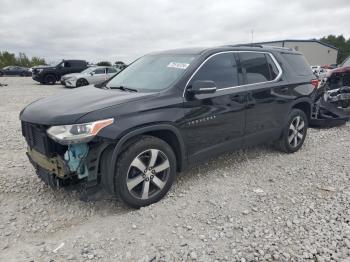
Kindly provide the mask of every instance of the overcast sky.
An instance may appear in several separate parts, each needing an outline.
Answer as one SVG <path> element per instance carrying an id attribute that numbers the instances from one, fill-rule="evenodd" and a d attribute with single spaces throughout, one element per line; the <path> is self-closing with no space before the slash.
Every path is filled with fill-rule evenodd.
<path id="1" fill-rule="evenodd" d="M 122 60 L 127 63 L 148 52 L 167 49 L 198 46 L 210 46 L 251 42 L 251 31 L 254 30 L 254 41 L 261 41 L 287 39 L 305 39 L 318 38 L 330 34 L 343 34 L 346 38 L 350 37 L 350 0 L 306 0 L 251 0 L 247 1 L 213 0 L 104 0 L 0 0 L 0 50 L 7 50 L 13 52 L 24 52 L 29 56 L 42 56 L 49 62 L 66 58 L 84 59 L 94 62 L 105 60 L 111 61 Z"/>

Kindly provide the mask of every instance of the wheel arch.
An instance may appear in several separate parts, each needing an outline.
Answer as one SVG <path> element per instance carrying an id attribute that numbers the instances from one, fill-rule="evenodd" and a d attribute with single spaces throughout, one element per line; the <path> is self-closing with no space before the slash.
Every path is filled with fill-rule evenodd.
<path id="1" fill-rule="evenodd" d="M 45 78 L 49 75 L 53 75 L 51 76 L 55 77 L 56 81 L 60 80 L 59 79 L 59 75 L 58 75 L 54 72 L 48 72 L 44 74 L 43 78 L 45 81 Z"/>
<path id="2" fill-rule="evenodd" d="M 301 98 L 296 100 L 294 100 L 296 101 L 292 104 L 291 109 L 299 109 L 305 113 L 307 117 L 309 122 L 310 122 L 311 118 L 312 108 L 312 102 L 310 98 Z"/>
<path id="3" fill-rule="evenodd" d="M 82 77 L 78 78 L 76 82 L 80 81 L 78 80 L 83 80 L 87 82 L 89 84 L 90 84 L 88 80 L 86 78 Z"/>
<path id="4" fill-rule="evenodd" d="M 139 137 L 143 135 L 148 135 L 156 137 L 168 143 L 173 150 L 175 154 L 177 162 L 177 171 L 180 172 L 183 170 L 187 163 L 185 144 L 179 131 L 176 127 L 170 124 L 157 124 L 135 129 L 127 133 L 118 139 L 114 147 L 111 159 L 111 163 L 116 163 L 118 157 L 125 147 L 129 145 Z M 111 164 L 113 165 L 109 165 L 107 179 L 108 184 L 110 192 L 114 192 L 114 184 L 115 164 Z"/>

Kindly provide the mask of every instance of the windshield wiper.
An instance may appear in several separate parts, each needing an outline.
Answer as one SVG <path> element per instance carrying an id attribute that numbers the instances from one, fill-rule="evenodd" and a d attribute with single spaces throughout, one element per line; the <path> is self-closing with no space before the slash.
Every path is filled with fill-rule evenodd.
<path id="1" fill-rule="evenodd" d="M 117 86 L 115 87 L 113 86 L 108 88 L 113 89 L 119 89 L 123 91 L 125 91 L 138 92 L 138 90 L 136 89 L 131 88 L 123 86 Z"/>

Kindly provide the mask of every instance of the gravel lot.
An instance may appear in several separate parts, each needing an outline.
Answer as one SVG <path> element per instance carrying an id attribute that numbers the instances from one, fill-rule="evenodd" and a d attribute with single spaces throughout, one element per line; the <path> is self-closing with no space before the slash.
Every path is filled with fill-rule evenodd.
<path id="1" fill-rule="evenodd" d="M 7 83 L 8 87 L 0 87 L 1 140 L 0 145 L 0 261 L 192 261 L 344 261 L 350 261 L 350 124 L 332 129 L 310 129 L 305 145 L 299 152 L 289 155 L 280 153 L 269 147 L 263 146 L 220 156 L 200 165 L 191 168 L 179 175 L 173 187 L 164 200 L 154 205 L 138 210 L 127 209 L 115 200 L 106 200 L 90 203 L 80 202 L 76 191 L 52 190 L 40 182 L 25 155 L 26 145 L 22 137 L 18 117 L 20 110 L 29 103 L 39 98 L 60 92 L 71 92 L 59 85 L 47 86 L 37 84 L 30 78 L 2 77 L 0 83 Z"/>

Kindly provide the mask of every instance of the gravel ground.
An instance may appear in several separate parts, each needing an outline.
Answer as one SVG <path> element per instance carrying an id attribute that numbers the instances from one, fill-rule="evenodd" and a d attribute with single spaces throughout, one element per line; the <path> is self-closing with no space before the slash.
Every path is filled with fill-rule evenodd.
<path id="1" fill-rule="evenodd" d="M 60 92 L 71 92 L 59 85 L 51 86 L 38 85 L 30 78 L 14 78 L 0 78 L 0 83 L 7 83 L 8 87 L 0 87 L 1 140 L 0 149 L 0 261 L 217 261 L 335 261 L 350 262 L 350 124 L 332 129 L 310 129 L 305 145 L 299 152 L 289 155 L 280 153 L 269 147 L 263 146 L 220 156 L 200 165 L 191 168 L 179 175 L 169 194 L 160 203 L 137 210 L 127 209 L 115 200 L 106 200 L 90 203 L 80 202 L 76 191 L 52 190 L 39 181 L 25 155 L 26 145 L 20 131 L 19 112 L 27 104 L 39 98 Z"/>

